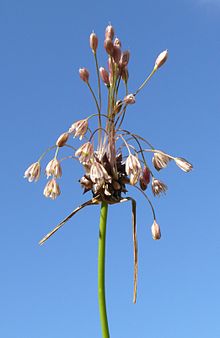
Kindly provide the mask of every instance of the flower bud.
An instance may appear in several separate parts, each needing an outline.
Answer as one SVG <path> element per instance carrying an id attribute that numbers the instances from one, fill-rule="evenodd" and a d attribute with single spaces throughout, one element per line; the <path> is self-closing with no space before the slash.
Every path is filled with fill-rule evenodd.
<path id="1" fill-rule="evenodd" d="M 191 171 L 193 168 L 192 164 L 188 162 L 188 161 L 183 158 L 175 158 L 174 160 L 178 167 L 184 171 L 187 172 Z"/>
<path id="2" fill-rule="evenodd" d="M 147 189 L 147 184 L 143 176 L 144 175 L 141 175 L 139 181 L 140 187 L 142 191 L 143 189 L 143 191 Z"/>
<path id="3" fill-rule="evenodd" d="M 122 68 L 127 66 L 130 58 L 130 53 L 127 49 L 127 51 L 124 51 L 121 56 L 120 62 L 119 64 L 121 68 L 122 66 Z"/>
<path id="4" fill-rule="evenodd" d="M 151 176 L 151 175 L 150 171 L 148 167 L 144 166 L 143 171 L 143 177 L 145 181 L 146 184 L 149 184 Z"/>
<path id="5" fill-rule="evenodd" d="M 164 183 L 157 179 L 153 178 L 152 183 L 152 191 L 154 195 L 154 196 L 159 195 L 162 193 L 166 193 L 167 187 Z"/>
<path id="6" fill-rule="evenodd" d="M 56 142 L 56 146 L 59 147 L 63 147 L 67 141 L 69 137 L 69 133 L 68 132 L 64 132 L 66 133 L 61 134 L 57 140 Z"/>
<path id="7" fill-rule="evenodd" d="M 113 46 L 113 58 L 115 63 L 118 64 L 119 64 L 121 57 L 121 49 L 119 47 L 115 46 Z"/>
<path id="8" fill-rule="evenodd" d="M 38 181 L 38 180 L 40 176 L 40 162 L 36 162 L 32 164 L 27 168 L 27 169 L 24 174 L 24 178 L 27 178 L 29 182 Z"/>
<path id="9" fill-rule="evenodd" d="M 52 159 L 47 165 L 45 171 L 45 175 L 46 173 L 47 178 L 51 176 L 54 176 L 54 178 L 60 178 L 62 175 L 62 171 L 60 163 L 56 158 Z"/>
<path id="10" fill-rule="evenodd" d="M 121 48 L 121 40 L 120 42 L 119 38 L 115 38 L 114 42 L 114 46 Z"/>
<path id="11" fill-rule="evenodd" d="M 129 75 L 127 67 L 123 67 L 121 70 L 121 74 L 122 80 L 126 83 L 128 81 Z"/>
<path id="12" fill-rule="evenodd" d="M 110 85 L 109 80 L 109 75 L 106 69 L 105 71 L 105 68 L 101 67 L 100 67 L 99 70 L 100 76 L 102 80 L 104 83 L 105 84 L 108 86 Z"/>
<path id="13" fill-rule="evenodd" d="M 109 54 L 111 56 L 113 56 L 114 48 L 113 43 L 111 39 L 107 38 L 108 39 L 105 39 L 104 43 L 104 47 L 108 55 Z"/>
<path id="14" fill-rule="evenodd" d="M 85 68 L 80 68 L 79 71 L 80 78 L 85 82 L 88 83 L 89 79 L 89 73 L 87 69 Z"/>
<path id="15" fill-rule="evenodd" d="M 160 153 L 154 153 L 154 157 L 152 158 L 152 162 L 156 170 L 158 170 L 158 171 L 166 167 L 168 163 L 170 160 L 168 156 L 164 154 Z"/>
<path id="16" fill-rule="evenodd" d="M 83 119 L 78 121 L 73 124 L 72 125 L 69 129 L 69 133 L 73 133 L 74 137 L 74 138 L 79 136 L 80 141 L 84 136 L 86 133 L 88 129 L 88 119 Z"/>
<path id="17" fill-rule="evenodd" d="M 115 105 L 114 108 L 114 114 L 115 114 L 119 113 L 123 104 L 123 101 L 122 100 L 118 100 Z"/>
<path id="18" fill-rule="evenodd" d="M 128 94 L 124 99 L 123 101 L 127 104 L 134 104 L 135 102 L 135 96 L 132 94 Z"/>
<path id="19" fill-rule="evenodd" d="M 113 40 L 114 36 L 114 29 L 112 25 L 108 25 L 106 28 L 105 33 L 105 38 L 108 39 Z"/>
<path id="20" fill-rule="evenodd" d="M 168 50 L 164 50 L 166 51 L 161 52 L 157 58 L 155 62 L 154 70 L 155 69 L 157 69 L 161 67 L 166 61 L 168 57 Z"/>
<path id="21" fill-rule="evenodd" d="M 155 240 L 159 240 L 161 237 L 161 233 L 160 228 L 156 221 L 155 219 L 151 228 L 152 238 Z"/>
<path id="22" fill-rule="evenodd" d="M 97 53 L 96 52 L 98 45 L 98 39 L 95 33 L 94 32 L 90 34 L 90 46 L 93 52 L 93 53 Z"/>

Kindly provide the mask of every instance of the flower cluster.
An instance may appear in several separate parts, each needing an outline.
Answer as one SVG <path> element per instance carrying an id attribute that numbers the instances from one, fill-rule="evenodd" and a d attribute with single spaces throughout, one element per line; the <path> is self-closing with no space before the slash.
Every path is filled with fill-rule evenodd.
<path id="1" fill-rule="evenodd" d="M 128 107 L 136 103 L 137 96 L 153 75 L 166 61 L 168 57 L 168 50 L 163 51 L 156 59 L 151 72 L 136 91 L 130 92 L 128 87 L 129 79 L 128 67 L 130 58 L 130 51 L 122 49 L 120 38 L 116 37 L 112 26 L 108 25 L 105 32 L 104 46 L 107 56 L 107 69 L 99 64 L 97 56 L 98 44 L 98 38 L 94 32 L 90 36 L 90 47 L 94 57 L 97 75 L 97 96 L 90 84 L 90 72 L 84 67 L 79 69 L 79 76 L 88 88 L 94 100 L 94 110 L 93 114 L 73 123 L 68 130 L 61 134 L 54 145 L 47 150 L 41 157 L 26 170 L 24 176 L 30 182 L 39 180 L 40 175 L 41 163 L 47 152 L 55 150 L 55 154 L 46 166 L 45 175 L 49 179 L 43 192 L 46 197 L 54 199 L 60 195 L 61 191 L 57 181 L 62 175 L 61 162 L 58 158 L 61 147 L 68 147 L 72 152 L 68 158 L 77 158 L 82 165 L 83 175 L 79 181 L 84 193 L 91 192 L 92 198 L 77 209 L 77 211 L 88 205 L 101 203 L 103 200 L 109 204 L 119 203 L 132 198 L 125 196 L 129 185 L 134 186 L 145 196 L 152 210 L 153 215 L 152 236 L 155 240 L 160 239 L 161 235 L 160 228 L 157 222 L 153 206 L 146 192 L 150 186 L 154 197 L 166 192 L 168 186 L 155 176 L 145 155 L 152 155 L 152 162 L 153 168 L 159 171 L 167 167 L 170 161 L 174 161 L 179 168 L 186 172 L 191 171 L 192 165 L 182 157 L 176 157 L 157 149 L 146 139 L 128 130 L 122 128 Z M 77 149 L 68 143 L 75 137 L 82 141 L 82 145 Z M 108 99 L 107 107 L 102 107 L 102 82 Z M 97 118 L 97 128 L 93 131 L 89 128 L 89 123 L 92 118 Z M 59 225 L 43 239 L 42 243 L 61 226 Z M 62 225 L 70 218 L 69 216 L 60 224 Z M 71 215 L 75 214 L 76 209 Z"/>

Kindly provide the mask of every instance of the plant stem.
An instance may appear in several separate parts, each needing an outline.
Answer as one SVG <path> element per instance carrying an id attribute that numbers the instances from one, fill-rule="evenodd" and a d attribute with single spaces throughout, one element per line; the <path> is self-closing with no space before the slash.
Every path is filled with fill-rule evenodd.
<path id="1" fill-rule="evenodd" d="M 105 289 L 105 251 L 106 231 L 107 215 L 108 209 L 108 205 L 106 202 L 102 202 L 101 206 L 100 217 L 99 234 L 98 255 L 98 293 L 99 307 L 100 317 L 102 332 L 102 337 L 105 338 L 110 338 L 108 324 L 107 314 L 106 310 Z"/>

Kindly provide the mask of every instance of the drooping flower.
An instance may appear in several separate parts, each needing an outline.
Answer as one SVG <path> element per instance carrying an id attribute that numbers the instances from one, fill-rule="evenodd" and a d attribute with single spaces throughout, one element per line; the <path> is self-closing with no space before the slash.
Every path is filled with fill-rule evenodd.
<path id="1" fill-rule="evenodd" d="M 62 175 L 62 171 L 60 163 L 57 159 L 58 158 L 55 158 L 51 160 L 47 165 L 45 171 L 47 178 L 51 176 L 54 176 L 54 178 L 60 178 Z"/>
<path id="2" fill-rule="evenodd" d="M 83 164 L 87 164 L 92 162 L 91 161 L 93 158 L 94 149 L 92 143 L 88 142 L 84 144 L 75 152 L 75 156 L 78 157 L 79 157 L 79 161 Z"/>
<path id="3" fill-rule="evenodd" d="M 36 162 L 32 164 L 27 168 L 27 169 L 24 174 L 24 178 L 27 178 L 29 182 L 38 181 L 38 180 L 40 176 L 40 162 Z"/>
<path id="4" fill-rule="evenodd" d="M 134 104 L 136 100 L 135 101 L 135 96 L 133 94 L 129 94 L 126 96 L 125 97 L 123 101 L 127 104 Z"/>
<path id="5" fill-rule="evenodd" d="M 60 190 L 58 183 L 57 183 L 55 178 L 54 178 L 49 181 L 48 182 L 45 187 L 43 193 L 45 197 L 50 198 L 53 200 L 57 198 L 60 194 L 61 193 Z"/>
<path id="6" fill-rule="evenodd" d="M 159 195 L 162 193 L 166 193 L 167 187 L 168 186 L 161 181 L 157 179 L 153 178 L 152 181 L 152 189 L 154 196 Z"/>
<path id="7" fill-rule="evenodd" d="M 83 138 L 86 133 L 88 129 L 88 119 L 82 119 L 84 120 L 75 121 L 77 122 L 73 123 L 69 129 L 69 133 L 73 134 L 75 138 L 76 137 L 79 137 L 80 141 Z"/>
<path id="8" fill-rule="evenodd" d="M 130 183 L 131 185 L 135 185 L 137 183 L 141 173 L 141 166 L 139 161 L 137 157 L 132 154 L 131 154 L 127 157 L 125 165 L 125 170 L 127 175 L 130 176 Z"/>
<path id="9" fill-rule="evenodd" d="M 165 154 L 160 153 L 156 152 L 155 151 L 153 158 L 152 157 L 152 162 L 156 170 L 158 170 L 158 171 L 166 167 L 170 160 L 170 158 Z"/>
<path id="10" fill-rule="evenodd" d="M 184 171 L 187 172 L 191 171 L 193 168 L 192 164 L 188 162 L 188 161 L 183 158 L 179 157 L 175 158 L 174 159 L 174 160 L 178 167 Z"/>

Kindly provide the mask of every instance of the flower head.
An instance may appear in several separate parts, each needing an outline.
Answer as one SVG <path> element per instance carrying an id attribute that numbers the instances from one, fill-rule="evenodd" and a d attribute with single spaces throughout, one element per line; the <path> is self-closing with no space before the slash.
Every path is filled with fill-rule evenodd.
<path id="1" fill-rule="evenodd" d="M 36 162 L 32 164 L 27 168 L 27 169 L 24 174 L 24 178 L 27 178 L 29 182 L 38 181 L 38 180 L 40 176 L 40 162 Z"/>
<path id="2" fill-rule="evenodd" d="M 133 94 L 127 94 L 129 95 L 125 96 L 124 101 L 126 104 L 134 104 L 136 102 L 135 97 Z"/>
<path id="3" fill-rule="evenodd" d="M 60 190 L 59 186 L 55 179 L 56 178 L 54 178 L 49 181 L 48 182 L 45 187 L 43 193 L 45 197 L 50 198 L 53 200 L 57 198 L 60 194 L 61 193 Z"/>
<path id="4" fill-rule="evenodd" d="M 165 184 L 161 181 L 157 179 L 153 178 L 152 183 L 152 189 L 154 196 L 159 195 L 162 193 L 166 193 L 167 188 L 166 184 Z"/>
<path id="5" fill-rule="evenodd" d="M 88 119 L 82 119 L 84 120 L 80 120 L 72 124 L 70 128 L 69 129 L 69 133 L 71 133 L 75 136 L 73 137 L 79 137 L 80 141 L 83 138 L 86 133 L 88 129 Z"/>

